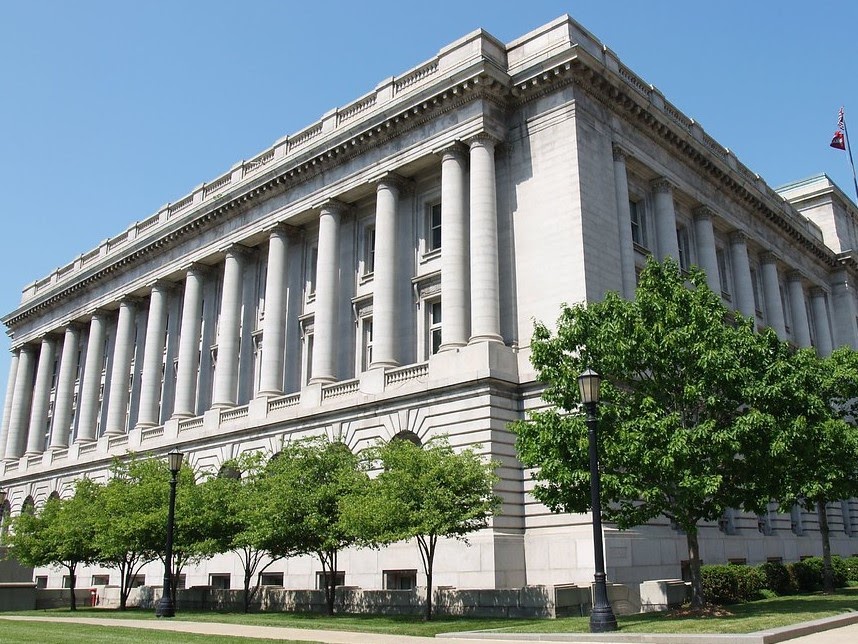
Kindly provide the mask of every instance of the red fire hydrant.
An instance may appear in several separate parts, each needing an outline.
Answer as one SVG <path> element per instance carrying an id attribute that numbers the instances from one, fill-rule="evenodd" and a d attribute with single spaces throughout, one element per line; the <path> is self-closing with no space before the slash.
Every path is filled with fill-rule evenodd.
<path id="1" fill-rule="evenodd" d="M 95 588 L 91 588 L 93 589 L 90 589 L 90 594 L 91 606 L 94 607 L 97 605 L 97 601 L 98 599 L 97 595 L 97 591 Z"/>

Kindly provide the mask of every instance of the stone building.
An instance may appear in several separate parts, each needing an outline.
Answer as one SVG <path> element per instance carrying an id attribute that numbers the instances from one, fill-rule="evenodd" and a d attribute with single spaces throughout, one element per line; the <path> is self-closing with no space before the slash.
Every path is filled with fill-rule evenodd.
<path id="1" fill-rule="evenodd" d="M 250 449 L 275 453 L 289 439 L 326 432 L 356 449 L 407 431 L 422 440 L 447 433 L 455 446 L 481 445 L 483 454 L 500 462 L 502 513 L 467 546 L 454 542 L 440 544 L 435 583 L 463 588 L 513 588 L 531 584 L 589 583 L 594 569 L 589 515 L 553 515 L 528 495 L 529 477 L 517 461 L 508 424 L 542 403 L 527 349 L 534 319 L 555 321 L 561 303 L 598 300 L 610 289 L 632 297 L 638 271 L 649 254 L 701 266 L 724 302 L 799 346 L 815 346 L 822 355 L 843 344 L 856 348 L 856 206 L 823 175 L 775 191 L 575 21 L 562 17 L 506 45 L 482 30 L 467 34 L 418 67 L 382 81 L 375 89 L 222 174 L 24 289 L 20 306 L 4 317 L 13 352 L 0 434 L 0 477 L 14 513 L 53 494 L 67 495 L 82 475 L 104 481 L 111 459 L 130 451 L 162 455 L 177 445 L 198 468 L 216 471 L 225 460 Z M 731 514 L 701 530 L 703 561 L 790 559 L 818 553 L 815 516 L 797 510 L 790 515 Z M 624 532 L 604 528 L 609 581 L 635 586 L 642 580 L 680 577 L 686 540 L 664 520 Z M 424 582 L 416 547 L 399 543 L 381 551 L 351 550 L 339 558 L 345 584 L 367 588 L 406 587 Z M 296 557 L 272 565 L 265 582 L 309 589 L 318 585 L 318 561 Z M 237 560 L 223 555 L 186 572 L 185 585 L 240 586 Z M 840 554 L 858 553 L 858 503 L 831 507 L 833 549 Z M 84 569 L 78 585 L 118 582 L 115 570 Z M 36 570 L 40 583 L 59 587 L 61 572 Z M 154 563 L 142 572 L 153 585 L 160 582 L 161 568 Z"/>

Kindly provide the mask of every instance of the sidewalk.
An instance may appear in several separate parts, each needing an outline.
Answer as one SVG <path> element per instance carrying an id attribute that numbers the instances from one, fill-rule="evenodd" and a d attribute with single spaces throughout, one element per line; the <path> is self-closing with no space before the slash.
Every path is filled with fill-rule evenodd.
<path id="1" fill-rule="evenodd" d="M 855 644 L 858 640 L 858 613 L 851 613 L 768 631 L 748 634 L 702 635 L 676 635 L 620 633 L 600 634 L 514 634 L 483 632 L 452 633 L 435 637 L 431 644 L 532 644 L 536 642 L 551 642 L 569 644 L 772 644 L 785 641 L 795 644 Z M 297 641 L 330 644 L 429 644 L 431 638 L 346 631 L 333 631 L 203 622 L 175 621 L 145 621 L 132 619 L 10 616 L 0 615 L 0 619 L 28 621 L 47 621 L 147 629 L 174 632 Z"/>

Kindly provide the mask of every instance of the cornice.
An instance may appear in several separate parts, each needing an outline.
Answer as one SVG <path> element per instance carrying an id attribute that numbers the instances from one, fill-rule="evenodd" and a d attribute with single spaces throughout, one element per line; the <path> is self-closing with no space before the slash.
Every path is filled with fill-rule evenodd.
<path id="1" fill-rule="evenodd" d="M 309 180 L 332 167 L 363 154 L 439 116 L 476 100 L 482 100 L 506 107 L 508 92 L 503 72 L 489 60 L 483 59 L 458 74 L 457 79 L 450 83 L 450 78 L 445 78 L 382 112 L 374 114 L 365 121 L 356 121 L 355 126 L 291 159 L 275 165 L 240 185 L 232 192 L 219 193 L 214 198 L 183 214 L 172 230 L 165 230 L 158 238 L 142 237 L 137 247 L 129 247 L 125 254 L 106 258 L 113 261 L 106 265 L 95 265 L 89 272 L 72 274 L 78 279 L 47 292 L 40 300 L 38 296 L 23 303 L 14 311 L 0 320 L 9 328 L 15 327 L 28 318 L 38 314 L 70 296 L 90 288 L 106 278 L 120 274 L 145 257 L 165 252 L 190 234 L 197 234 L 212 227 L 229 215 L 238 214 L 254 206 L 262 196 L 270 198 Z"/>

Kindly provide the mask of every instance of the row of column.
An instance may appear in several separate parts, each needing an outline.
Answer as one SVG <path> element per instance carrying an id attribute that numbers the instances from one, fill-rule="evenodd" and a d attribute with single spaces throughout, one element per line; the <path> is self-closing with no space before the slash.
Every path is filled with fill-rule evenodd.
<path id="1" fill-rule="evenodd" d="M 456 143 L 441 152 L 442 234 L 441 296 L 443 309 L 442 350 L 454 349 L 472 342 L 503 342 L 500 330 L 497 214 L 494 149 L 497 141 L 483 133 L 464 143 Z M 24 345 L 12 357 L 0 439 L 0 457 L 12 459 L 43 452 L 59 338 L 47 334 L 39 347 Z M 397 243 L 398 208 L 405 181 L 391 172 L 377 182 L 373 300 L 374 348 L 371 369 L 398 366 L 398 282 L 404 278 L 398 271 L 401 249 Z M 319 223 L 311 383 L 336 381 L 337 313 L 340 297 L 340 223 L 347 206 L 333 199 L 322 205 Z M 217 336 L 217 361 L 212 392 L 212 408 L 229 408 L 237 403 L 244 267 L 251 249 L 235 243 L 224 250 L 224 268 Z M 264 349 L 261 354 L 259 396 L 283 394 L 286 338 L 287 252 L 292 228 L 279 224 L 269 231 L 267 276 L 265 286 L 266 315 L 263 320 Z M 196 416 L 202 332 L 204 282 L 210 267 L 192 263 L 185 270 L 173 412 L 173 418 Z M 168 297 L 175 284 L 158 280 L 151 284 L 144 340 L 136 427 L 142 428 L 160 425 L 162 384 L 167 333 Z M 124 435 L 128 416 L 131 369 L 136 347 L 136 320 L 141 301 L 127 296 L 119 302 L 103 435 Z M 109 314 L 98 310 L 91 315 L 78 398 L 76 443 L 96 441 Z M 53 449 L 68 447 L 82 327 L 73 322 L 64 329 L 48 446 Z"/>
<path id="2" fill-rule="evenodd" d="M 616 198 L 621 249 L 621 278 L 624 297 L 633 297 L 636 283 L 634 250 L 631 237 L 628 181 L 625 151 L 614 145 L 613 154 Z M 661 260 L 669 256 L 679 259 L 677 227 L 672 184 L 664 177 L 651 182 L 657 257 Z M 746 236 L 742 231 L 734 231 L 730 237 L 730 266 L 734 279 L 736 307 L 744 316 L 755 319 L 757 307 Z M 694 234 L 698 264 L 705 274 L 708 286 L 717 293 L 721 292 L 720 274 L 713 223 L 714 212 L 705 205 L 694 210 Z M 782 339 L 787 337 L 787 323 L 776 256 L 769 251 L 759 256 L 766 321 Z M 855 325 L 855 293 L 843 273 L 834 274 L 831 280 L 836 343 L 858 349 L 858 336 Z M 792 340 L 800 347 L 812 346 L 810 319 L 802 275 L 794 270 L 787 275 L 786 295 L 791 318 L 789 322 Z M 829 355 L 835 343 L 831 331 L 826 291 L 820 287 L 810 289 L 809 307 L 816 324 L 815 346 L 821 355 Z"/>

